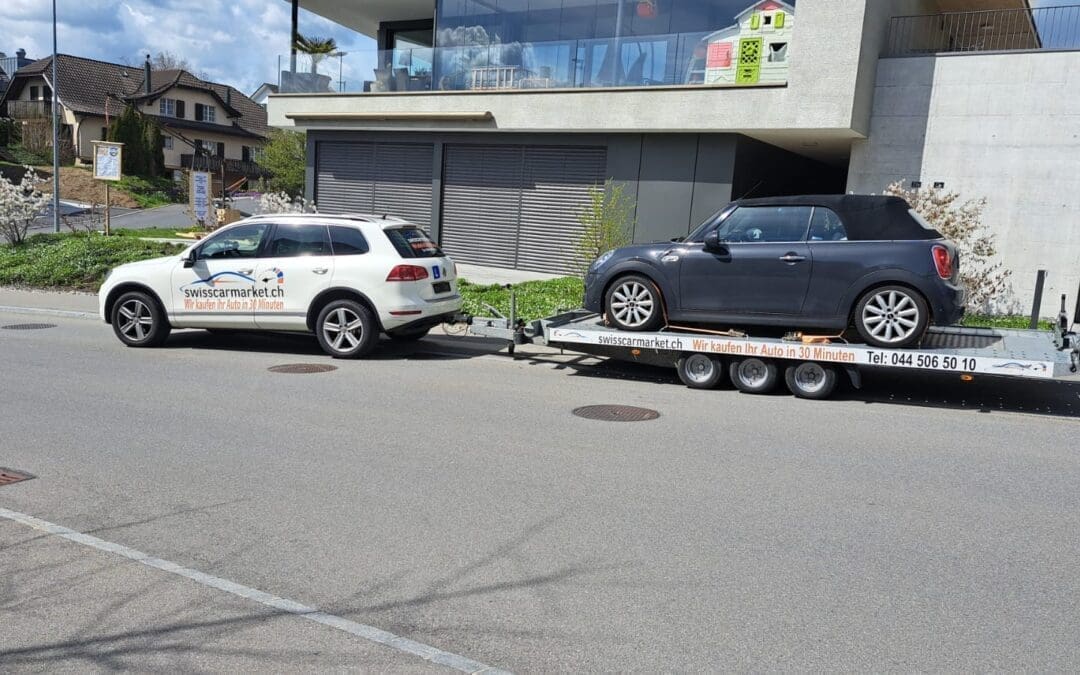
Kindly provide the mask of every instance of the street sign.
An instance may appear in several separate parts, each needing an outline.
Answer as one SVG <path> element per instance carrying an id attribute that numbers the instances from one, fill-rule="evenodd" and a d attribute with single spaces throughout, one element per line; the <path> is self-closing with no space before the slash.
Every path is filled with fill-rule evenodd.
<path id="1" fill-rule="evenodd" d="M 209 220 L 210 214 L 210 203 L 211 197 L 210 193 L 211 175 L 209 172 L 196 172 L 194 170 L 191 174 L 191 185 L 190 189 L 192 209 L 196 221 L 204 224 Z"/>
<path id="2" fill-rule="evenodd" d="M 100 180 L 113 181 L 119 181 L 122 177 L 122 151 L 123 143 L 99 141 L 93 141 L 94 152 L 93 159 L 93 177 Z"/>

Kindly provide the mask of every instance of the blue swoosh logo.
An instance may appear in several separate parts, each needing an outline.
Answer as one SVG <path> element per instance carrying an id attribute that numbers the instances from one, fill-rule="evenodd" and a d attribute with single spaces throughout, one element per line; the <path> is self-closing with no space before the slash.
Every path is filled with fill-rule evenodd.
<path id="1" fill-rule="evenodd" d="M 212 275 L 205 279 L 199 279 L 187 285 L 207 284 L 206 285 L 212 284 L 215 279 L 225 276 L 234 276 L 254 284 L 257 280 L 237 272 L 225 271 Z"/>

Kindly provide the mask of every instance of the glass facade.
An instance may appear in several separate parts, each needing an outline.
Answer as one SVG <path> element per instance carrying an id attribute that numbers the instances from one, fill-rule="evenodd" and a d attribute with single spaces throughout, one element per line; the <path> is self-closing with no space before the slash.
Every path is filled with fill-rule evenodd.
<path id="1" fill-rule="evenodd" d="M 437 0 L 435 49 L 422 55 L 426 66 L 431 61 L 432 89 L 480 89 L 674 85 L 693 84 L 758 84 L 762 73 L 775 75 L 778 69 L 760 68 L 761 62 L 787 59 L 787 39 L 778 37 L 786 25 L 790 31 L 796 1 L 748 0 Z M 744 69 L 740 75 L 738 66 L 744 63 L 759 64 L 757 71 Z M 762 38 L 739 39 L 758 32 L 768 33 Z M 714 45 L 725 37 L 728 43 Z M 719 74 L 726 67 L 729 75 Z"/>

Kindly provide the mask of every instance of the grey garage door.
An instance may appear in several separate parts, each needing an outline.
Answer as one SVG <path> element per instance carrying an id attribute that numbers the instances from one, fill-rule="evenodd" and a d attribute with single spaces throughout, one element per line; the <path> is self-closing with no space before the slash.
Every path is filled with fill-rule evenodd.
<path id="1" fill-rule="evenodd" d="M 606 149 L 601 147 L 495 146 L 462 146 L 446 146 L 444 164 L 442 218 L 442 244 L 444 249 L 461 262 L 555 273 L 573 273 L 575 269 L 575 246 L 583 231 L 578 216 L 588 201 L 589 188 L 604 182 L 606 170 Z"/>
<path id="2" fill-rule="evenodd" d="M 317 146 L 315 200 L 319 211 L 332 214 L 343 213 L 386 214 L 401 217 L 430 230 L 432 214 L 432 186 L 434 150 L 432 145 L 413 144 L 345 142 L 320 142 Z"/>

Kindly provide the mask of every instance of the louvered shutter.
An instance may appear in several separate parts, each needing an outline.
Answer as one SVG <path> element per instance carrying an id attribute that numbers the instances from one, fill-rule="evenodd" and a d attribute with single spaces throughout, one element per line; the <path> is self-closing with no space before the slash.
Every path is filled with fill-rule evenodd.
<path id="1" fill-rule="evenodd" d="M 519 146 L 446 146 L 444 164 L 441 243 L 444 250 L 460 262 L 505 267 L 515 267 L 523 171 L 523 149 Z"/>
<path id="2" fill-rule="evenodd" d="M 430 234 L 433 193 L 432 187 L 434 152 L 433 145 L 411 144 L 376 144 L 376 169 L 372 213 L 376 215 L 387 214 L 403 218 L 421 227 Z"/>

